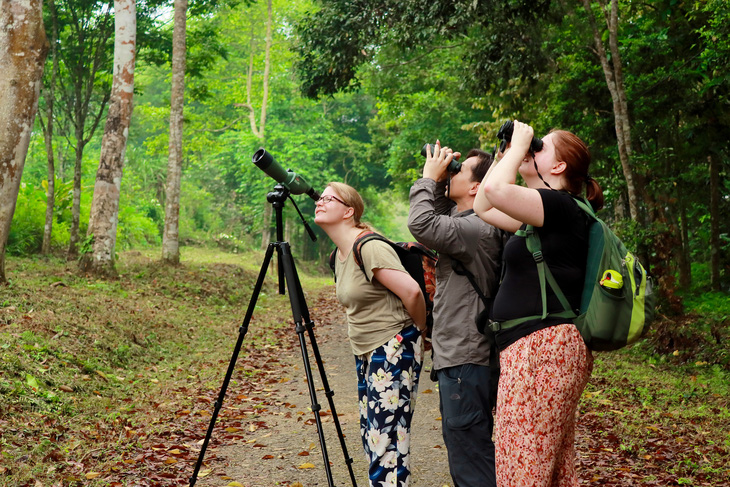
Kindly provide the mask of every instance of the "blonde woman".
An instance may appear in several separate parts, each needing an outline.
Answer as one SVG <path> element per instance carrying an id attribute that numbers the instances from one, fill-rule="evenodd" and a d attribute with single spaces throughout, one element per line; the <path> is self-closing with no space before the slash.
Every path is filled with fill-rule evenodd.
<path id="1" fill-rule="evenodd" d="M 355 356 L 362 441 L 369 463 L 369 485 L 373 487 L 393 486 L 408 487 L 410 479 L 410 429 L 422 360 L 423 345 L 421 334 L 426 325 L 426 307 L 419 285 L 404 269 L 394 250 L 385 242 L 374 240 L 362 245 L 361 252 L 365 273 L 356 263 L 351 252 L 357 236 L 370 228 L 360 220 L 364 210 L 363 200 L 355 189 L 343 183 L 333 182 L 326 187 L 316 205 L 314 221 L 326 232 L 337 248 L 335 263 L 336 295 L 346 310 L 349 340 Z"/>

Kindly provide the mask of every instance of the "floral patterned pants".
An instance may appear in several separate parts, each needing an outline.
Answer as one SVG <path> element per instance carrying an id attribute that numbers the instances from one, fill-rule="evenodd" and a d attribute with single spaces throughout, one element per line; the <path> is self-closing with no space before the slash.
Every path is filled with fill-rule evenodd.
<path id="1" fill-rule="evenodd" d="M 593 365 L 593 358 L 574 324 L 562 324 L 537 331 L 515 342 L 500 353 L 501 374 L 499 382 L 495 430 L 497 486 L 502 487 L 576 487 L 578 482 L 575 466 L 575 452 L 574 447 L 576 412 L 579 399 L 589 379 Z"/>
<path id="2" fill-rule="evenodd" d="M 420 333 L 414 325 L 404 329 L 389 341 L 366 356 L 356 357 L 361 434 L 364 448 L 369 462 L 369 487 L 386 487 L 391 486 L 408 487 L 410 479 L 410 428 L 416 399 L 418 379 L 422 364 L 423 352 L 423 345 Z"/>

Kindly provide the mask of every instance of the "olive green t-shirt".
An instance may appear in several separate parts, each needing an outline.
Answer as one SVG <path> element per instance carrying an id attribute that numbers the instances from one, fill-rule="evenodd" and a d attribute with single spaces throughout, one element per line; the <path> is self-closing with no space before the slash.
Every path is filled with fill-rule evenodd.
<path id="1" fill-rule="evenodd" d="M 409 277 L 395 252 L 386 242 L 372 240 L 362 245 L 361 252 L 364 268 L 371 282 L 368 282 L 364 274 L 355 261 L 351 250 L 343 262 L 339 258 L 339 254 L 335 260 L 336 292 L 338 300 L 346 309 L 349 337 L 353 353 L 358 356 L 366 354 L 386 343 L 405 327 L 413 323 L 401 300 L 393 293 L 373 278 L 373 269 L 393 269 L 402 271 L 405 277 Z"/>

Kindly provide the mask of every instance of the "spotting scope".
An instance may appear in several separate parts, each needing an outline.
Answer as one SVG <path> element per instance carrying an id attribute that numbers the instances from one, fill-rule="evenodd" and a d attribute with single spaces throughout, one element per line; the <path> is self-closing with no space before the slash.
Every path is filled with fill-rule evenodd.
<path id="1" fill-rule="evenodd" d="M 293 195 L 306 194 L 316 202 L 320 196 L 309 183 L 290 169 L 286 170 L 275 161 L 274 157 L 263 148 L 261 148 L 252 156 L 252 162 L 268 175 L 286 188 Z"/>

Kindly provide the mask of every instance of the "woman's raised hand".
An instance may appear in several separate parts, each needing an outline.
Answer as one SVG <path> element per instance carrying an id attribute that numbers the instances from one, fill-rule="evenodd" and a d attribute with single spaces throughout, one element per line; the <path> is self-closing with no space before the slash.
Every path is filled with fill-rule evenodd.
<path id="1" fill-rule="evenodd" d="M 514 126 L 511 144 L 511 148 L 522 154 L 526 154 L 530 148 L 531 141 L 534 135 L 534 130 L 530 125 L 514 120 Z"/>

